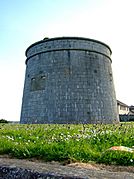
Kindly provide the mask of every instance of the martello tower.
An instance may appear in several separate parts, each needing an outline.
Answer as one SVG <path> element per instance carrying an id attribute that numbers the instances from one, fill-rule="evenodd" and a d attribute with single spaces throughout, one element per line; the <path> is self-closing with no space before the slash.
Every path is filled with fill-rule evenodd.
<path id="1" fill-rule="evenodd" d="M 20 122 L 23 123 L 111 123 L 118 122 L 117 106 L 111 66 L 111 49 L 105 44 L 99 41 L 87 38 L 71 37 L 61 37 L 57 38 L 46 38 L 43 40 L 32 44 L 26 51 L 26 69 L 25 80 L 22 104 L 21 117 Z"/>

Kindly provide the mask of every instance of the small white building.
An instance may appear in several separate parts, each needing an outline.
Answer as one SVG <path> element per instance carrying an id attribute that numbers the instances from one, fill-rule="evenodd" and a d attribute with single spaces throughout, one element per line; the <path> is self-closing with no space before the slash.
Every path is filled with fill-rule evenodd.
<path id="1" fill-rule="evenodd" d="M 117 108 L 119 115 L 122 115 L 127 114 L 125 115 L 129 114 L 129 106 L 124 103 L 120 102 L 122 101 L 117 100 Z"/>

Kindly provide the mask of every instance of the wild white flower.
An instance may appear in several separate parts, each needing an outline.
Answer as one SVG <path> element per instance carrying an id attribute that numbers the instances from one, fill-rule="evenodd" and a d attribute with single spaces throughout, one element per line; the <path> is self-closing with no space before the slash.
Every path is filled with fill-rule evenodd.
<path id="1" fill-rule="evenodd" d="M 76 141 L 79 141 L 79 139 L 76 139 Z"/>
<path id="2" fill-rule="evenodd" d="M 130 159 L 130 162 L 133 162 L 133 159 Z"/>
<path id="3" fill-rule="evenodd" d="M 71 135 L 67 135 L 68 138 L 71 138 Z"/>
<path id="4" fill-rule="evenodd" d="M 69 138 L 64 139 L 67 140 L 69 140 Z"/>
<path id="5" fill-rule="evenodd" d="M 13 136 L 5 136 L 10 140 L 14 140 Z"/>

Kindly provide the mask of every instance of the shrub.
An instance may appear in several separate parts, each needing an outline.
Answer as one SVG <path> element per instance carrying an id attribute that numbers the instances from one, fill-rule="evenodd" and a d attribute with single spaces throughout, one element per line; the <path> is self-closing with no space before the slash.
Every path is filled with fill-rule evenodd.
<path id="1" fill-rule="evenodd" d="M 8 121 L 4 119 L 0 119 L 0 123 L 8 123 Z"/>

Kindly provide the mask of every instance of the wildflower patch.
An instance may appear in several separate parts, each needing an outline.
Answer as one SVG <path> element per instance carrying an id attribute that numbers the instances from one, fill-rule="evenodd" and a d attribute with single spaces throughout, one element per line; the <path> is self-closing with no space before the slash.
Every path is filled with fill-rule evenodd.
<path id="1" fill-rule="evenodd" d="M 115 164 L 124 165 L 134 165 L 134 154 L 132 146 L 134 146 L 134 123 L 122 123 L 120 124 L 112 124 L 108 125 L 100 124 L 92 124 L 69 125 L 67 124 L 62 125 L 51 124 L 53 125 L 41 124 L 0 124 L 0 154 L 8 154 L 14 157 L 21 158 L 39 158 L 45 161 L 75 161 L 86 162 L 93 161 L 101 163 Z"/>

